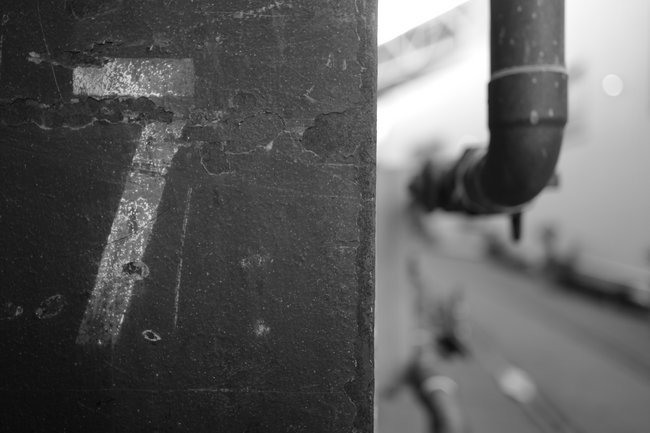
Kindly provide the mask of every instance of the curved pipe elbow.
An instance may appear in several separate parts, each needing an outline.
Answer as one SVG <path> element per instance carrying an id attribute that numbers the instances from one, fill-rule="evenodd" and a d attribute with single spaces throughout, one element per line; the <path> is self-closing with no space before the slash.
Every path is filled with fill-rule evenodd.
<path id="1" fill-rule="evenodd" d="M 477 166 L 473 177 L 478 200 L 491 202 L 496 206 L 521 206 L 536 197 L 548 183 L 554 173 L 561 147 L 564 127 L 567 120 L 567 74 L 562 70 L 545 70 L 541 67 L 536 71 L 521 72 L 492 80 L 489 89 L 490 104 L 489 117 L 491 136 L 487 152 L 483 159 Z"/>
<path id="2" fill-rule="evenodd" d="M 478 167 L 479 171 L 475 177 L 480 187 L 479 193 L 481 201 L 485 201 L 499 207 L 516 207 L 526 204 L 536 197 L 548 184 L 554 173 L 560 150 L 562 137 L 562 129 L 551 127 L 540 127 L 536 128 L 517 128 L 493 133 L 490 145 L 493 150 L 488 151 L 482 164 Z"/>
<path id="3" fill-rule="evenodd" d="M 473 164 L 473 167 L 467 170 L 463 178 L 468 203 L 472 203 L 478 209 L 483 210 L 474 213 L 493 213 L 517 210 L 532 200 L 546 187 L 553 176 L 561 147 L 562 129 L 555 127 L 539 127 L 535 128 L 517 127 L 493 133 L 490 144 L 490 150 Z"/>
<path id="4" fill-rule="evenodd" d="M 564 64 L 564 0 L 555 0 L 522 2 L 518 0 L 491 0 L 491 79 L 488 90 L 488 123 L 492 134 L 486 153 L 475 149 L 466 152 L 455 164 L 437 165 L 429 163 L 411 185 L 411 191 L 417 201 L 428 211 L 437 207 L 452 211 L 460 211 L 472 214 L 515 213 L 539 194 L 553 177 L 561 146 L 563 131 L 568 115 L 567 98 L 568 78 Z"/>
<path id="5" fill-rule="evenodd" d="M 491 135 L 488 151 L 476 174 L 475 179 L 480 187 L 481 200 L 487 200 L 497 206 L 520 206 L 532 200 L 548 183 L 553 174 L 558 158 L 562 140 L 563 130 L 567 120 L 567 75 L 564 63 L 564 0 L 551 0 L 544 2 L 524 2 L 513 0 L 491 0 L 491 79 L 488 90 L 489 124 Z"/>

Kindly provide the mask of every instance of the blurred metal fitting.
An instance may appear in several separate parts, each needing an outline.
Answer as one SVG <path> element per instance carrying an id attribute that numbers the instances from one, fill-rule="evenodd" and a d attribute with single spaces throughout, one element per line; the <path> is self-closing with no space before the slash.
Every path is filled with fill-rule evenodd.
<path id="1" fill-rule="evenodd" d="M 486 150 L 478 148 L 470 148 L 465 150 L 459 159 L 454 163 L 443 163 L 439 164 L 433 161 L 427 161 L 419 174 L 414 178 L 409 186 L 412 197 L 426 211 L 430 212 L 437 208 L 452 212 L 462 212 L 472 215 L 496 214 L 505 213 L 509 214 L 521 211 L 526 203 L 515 206 L 504 206 L 495 202 L 482 191 L 480 176 L 476 176 L 485 160 Z"/>

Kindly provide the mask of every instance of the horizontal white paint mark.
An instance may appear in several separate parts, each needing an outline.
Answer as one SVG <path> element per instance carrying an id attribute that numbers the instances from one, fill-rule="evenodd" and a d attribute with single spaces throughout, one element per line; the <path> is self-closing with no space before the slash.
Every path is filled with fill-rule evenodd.
<path id="1" fill-rule="evenodd" d="M 73 72 L 73 93 L 77 95 L 100 96 L 162 97 L 166 96 L 185 97 L 190 97 L 194 95 L 194 67 L 192 59 L 156 59 L 119 58 L 111 61 L 100 67 L 76 67 Z"/>
<path id="2" fill-rule="evenodd" d="M 79 329 L 77 343 L 105 345 L 116 341 L 132 296 L 135 282 L 145 276 L 142 261 L 157 214 L 157 208 L 163 193 L 165 182 L 164 176 L 177 151 L 183 144 L 180 140 L 181 134 L 185 121 L 175 121 L 170 124 L 150 123 L 144 127 L 132 161 L 132 165 L 102 257 L 93 291 Z"/>

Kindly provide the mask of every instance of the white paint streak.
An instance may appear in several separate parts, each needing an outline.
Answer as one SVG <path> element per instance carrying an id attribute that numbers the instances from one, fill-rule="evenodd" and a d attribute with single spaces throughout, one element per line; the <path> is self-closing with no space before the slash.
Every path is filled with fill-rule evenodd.
<path id="1" fill-rule="evenodd" d="M 240 260 L 240 264 L 242 268 L 247 269 L 256 268 L 260 268 L 264 267 L 267 263 L 272 262 L 270 254 L 263 249 L 260 253 L 256 253 L 246 257 Z"/>
<path id="2" fill-rule="evenodd" d="M 35 64 L 39 64 L 43 62 L 43 60 L 40 55 L 41 54 L 32 51 L 28 54 L 27 61 L 31 62 Z"/>
<path id="3" fill-rule="evenodd" d="M 0 73 L 1 75 L 2 67 L 2 55 L 4 39 L 4 34 L 0 35 Z M 0 74 L 0 78 L 1 80 L 1 76 Z"/>
<path id="4" fill-rule="evenodd" d="M 183 145 L 179 140 L 185 121 L 175 121 L 170 124 L 150 123 L 144 127 L 132 161 L 132 165 L 101 260 L 94 288 L 79 329 L 77 344 L 95 344 L 102 345 L 115 342 L 117 338 L 132 296 L 135 282 L 144 276 L 139 270 L 150 237 L 157 213 L 157 208 L 163 193 L 165 182 L 165 175 L 178 149 Z"/>
<path id="5" fill-rule="evenodd" d="M 73 72 L 73 93 L 79 95 L 98 96 L 165 97 L 163 96 L 190 97 L 194 95 L 194 67 L 192 59 L 134 59 L 123 58 L 113 60 L 100 67 L 76 67 Z"/>
<path id="6" fill-rule="evenodd" d="M 189 219 L 189 214 L 191 206 L 191 199 L 193 190 L 190 186 L 186 196 L 186 201 L 182 227 L 180 249 L 179 253 L 180 257 L 177 269 L 175 290 L 174 309 L 174 319 L 173 324 L 175 329 L 177 327 L 179 307 L 181 282 L 183 263 L 183 254 L 188 221 Z"/>
<path id="7" fill-rule="evenodd" d="M 269 334 L 271 329 L 270 328 L 263 320 L 260 319 L 255 322 L 254 332 L 257 337 L 261 337 L 265 336 Z"/>
<path id="8" fill-rule="evenodd" d="M 35 311 L 35 316 L 39 319 L 49 319 L 55 317 L 60 314 L 63 310 L 67 303 L 61 294 L 57 294 L 50 297 L 41 302 L 39 306 Z"/>
<path id="9" fill-rule="evenodd" d="M 284 1 L 275 0 L 272 4 L 262 7 L 256 9 L 244 10 L 237 11 L 232 14 L 233 18 L 238 19 L 243 19 L 260 17 L 265 16 L 272 12 L 274 9 L 278 10 L 285 5 L 288 8 L 293 8 L 292 4 Z"/>
<path id="10" fill-rule="evenodd" d="M 36 7 L 38 19 L 39 24 L 44 45 L 47 53 L 47 57 L 51 59 L 51 54 L 44 30 L 40 9 L 39 0 L 36 0 Z M 53 79 L 55 84 L 61 100 L 63 100 L 62 94 L 60 88 L 53 64 L 50 63 L 50 68 L 52 73 Z"/>

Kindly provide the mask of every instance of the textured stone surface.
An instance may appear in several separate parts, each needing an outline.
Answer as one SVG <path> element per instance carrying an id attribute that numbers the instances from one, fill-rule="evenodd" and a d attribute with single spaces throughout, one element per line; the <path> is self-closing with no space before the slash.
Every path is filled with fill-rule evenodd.
<path id="1" fill-rule="evenodd" d="M 372 349 L 375 87 L 375 3 L 360 1 L 176 1 L 67 1 L 41 0 L 0 6 L 0 244 L 0 359 L 1 431 L 182 431 L 347 432 L 372 430 Z M 78 337 L 106 253 L 130 244 L 143 247 L 136 259 L 110 268 L 123 271 L 133 287 L 113 341 L 104 345 Z M 193 92 L 158 92 L 164 82 L 135 77 L 133 95 L 88 95 L 74 86 L 73 70 L 99 70 L 115 59 L 152 59 L 140 64 L 175 64 L 182 59 L 192 59 L 183 83 L 193 82 Z M 160 154 L 173 159 L 151 176 L 163 176 L 153 189 L 132 187 L 147 161 L 158 161 Z M 141 220 L 120 204 L 141 199 L 156 204 L 150 219 Z M 164 124 L 182 126 L 175 140 L 146 141 L 147 128 L 164 129 Z M 127 238 L 111 234 L 120 214 Z"/>

